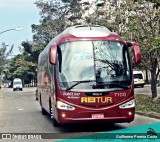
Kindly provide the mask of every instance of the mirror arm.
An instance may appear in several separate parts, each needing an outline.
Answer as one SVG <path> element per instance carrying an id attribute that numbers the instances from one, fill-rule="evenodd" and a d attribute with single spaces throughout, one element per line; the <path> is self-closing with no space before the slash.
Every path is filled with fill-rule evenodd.
<path id="1" fill-rule="evenodd" d="M 141 62 L 141 54 L 140 49 L 138 44 L 134 42 L 126 42 L 127 46 L 132 48 L 133 53 L 134 51 L 134 57 L 136 65 L 137 64 Z"/>
<path id="2" fill-rule="evenodd" d="M 133 42 L 126 42 L 127 46 L 129 47 L 133 46 Z"/>

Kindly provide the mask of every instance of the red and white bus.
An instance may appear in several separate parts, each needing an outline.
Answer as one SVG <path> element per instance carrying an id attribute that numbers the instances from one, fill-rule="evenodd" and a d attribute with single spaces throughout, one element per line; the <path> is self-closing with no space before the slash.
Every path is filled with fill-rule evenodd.
<path id="1" fill-rule="evenodd" d="M 135 109 L 133 76 L 131 64 L 131 59 L 129 55 L 129 48 L 132 48 L 134 55 L 134 62 L 138 64 L 141 60 L 141 56 L 140 49 L 137 43 L 129 42 L 124 41 L 118 34 L 112 32 L 106 27 L 95 25 L 81 25 L 68 28 L 51 40 L 44 50 L 40 53 L 38 63 L 38 97 L 42 110 L 42 114 L 49 113 L 53 119 L 53 124 L 55 127 L 61 124 L 72 123 L 104 122 L 111 122 L 115 123 L 124 122 L 130 122 L 134 120 Z"/>

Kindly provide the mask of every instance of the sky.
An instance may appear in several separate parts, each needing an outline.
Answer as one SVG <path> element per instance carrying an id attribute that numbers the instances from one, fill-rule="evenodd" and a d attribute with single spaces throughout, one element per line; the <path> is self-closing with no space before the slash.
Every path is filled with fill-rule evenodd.
<path id="1" fill-rule="evenodd" d="M 34 3 L 34 2 L 38 0 L 0 0 L 0 32 L 11 29 L 14 29 L 18 27 L 22 28 L 23 29 L 19 31 L 13 30 L 8 31 L 1 34 L 0 35 L 0 47 L 2 47 L 2 44 L 4 41 L 7 46 L 8 49 L 14 44 L 13 52 L 12 55 L 16 55 L 20 53 L 18 48 L 21 44 L 24 41 L 29 40 L 27 41 L 32 41 L 32 37 L 33 35 L 31 27 L 32 24 L 39 24 L 40 17 L 39 12 L 39 10 Z"/>

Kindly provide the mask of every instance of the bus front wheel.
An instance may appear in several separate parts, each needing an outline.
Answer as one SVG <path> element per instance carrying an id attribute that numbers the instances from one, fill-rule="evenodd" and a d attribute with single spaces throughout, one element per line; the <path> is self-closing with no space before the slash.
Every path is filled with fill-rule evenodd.
<path id="1" fill-rule="evenodd" d="M 41 94 L 40 97 L 40 102 L 42 115 L 46 115 L 47 113 L 45 109 L 44 109 L 42 105 Z"/>
<path id="2" fill-rule="evenodd" d="M 55 119 L 53 114 L 53 110 L 51 101 L 51 97 L 49 100 L 50 114 L 52 121 L 54 127 L 59 127 L 60 125 Z"/>
<path id="3" fill-rule="evenodd" d="M 53 123 L 53 126 L 56 127 L 60 127 L 60 124 L 53 118 L 52 117 L 53 121 L 52 119 Z"/>
<path id="4" fill-rule="evenodd" d="M 50 104 L 50 114 L 53 124 L 54 127 L 59 127 L 60 125 L 55 119 L 53 115 L 53 110 Z"/>
<path id="5" fill-rule="evenodd" d="M 47 113 L 43 107 L 41 105 L 41 109 L 42 115 L 47 115 Z"/>

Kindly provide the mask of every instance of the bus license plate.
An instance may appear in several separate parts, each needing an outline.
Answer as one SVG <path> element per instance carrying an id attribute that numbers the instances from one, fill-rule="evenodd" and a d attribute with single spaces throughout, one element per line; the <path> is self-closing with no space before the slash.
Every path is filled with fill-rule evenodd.
<path id="1" fill-rule="evenodd" d="M 92 118 L 104 118 L 104 114 L 102 113 L 98 114 L 92 114 Z"/>

